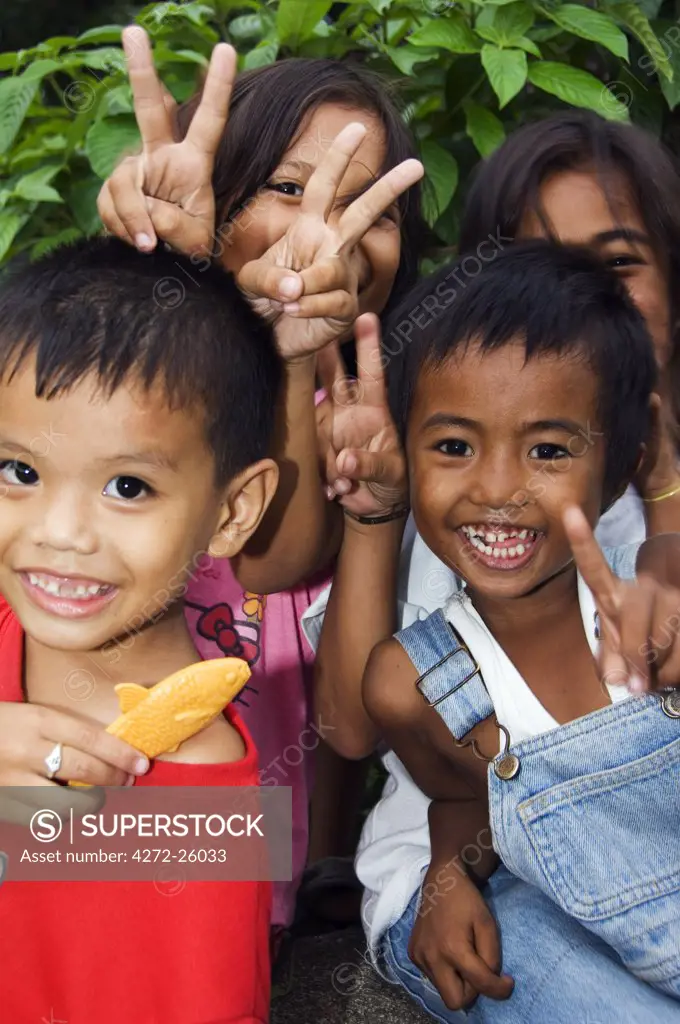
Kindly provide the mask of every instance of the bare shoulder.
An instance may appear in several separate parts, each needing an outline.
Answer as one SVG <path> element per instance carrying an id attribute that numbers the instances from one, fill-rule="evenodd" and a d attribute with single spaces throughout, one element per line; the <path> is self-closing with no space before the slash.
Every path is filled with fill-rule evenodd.
<path id="1" fill-rule="evenodd" d="M 243 759 L 246 751 L 245 744 L 239 732 L 224 716 L 221 716 L 194 736 L 182 743 L 178 750 L 172 754 L 164 754 L 160 760 L 184 763 L 207 764 L 221 764 L 234 762 Z"/>
<path id="2" fill-rule="evenodd" d="M 388 729 L 411 721 L 422 711 L 423 701 L 415 686 L 419 674 L 401 644 L 393 638 L 380 642 L 373 650 L 368 660 L 363 679 L 363 697 L 367 712 L 380 727 Z"/>

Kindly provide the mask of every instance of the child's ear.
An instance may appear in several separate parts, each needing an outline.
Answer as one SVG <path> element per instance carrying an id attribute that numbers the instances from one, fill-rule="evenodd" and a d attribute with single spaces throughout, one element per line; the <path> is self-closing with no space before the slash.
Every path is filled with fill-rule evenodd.
<path id="1" fill-rule="evenodd" d="M 220 510 L 220 518 L 214 535 L 209 546 L 208 553 L 214 558 L 231 558 L 237 555 L 256 531 L 275 493 L 278 484 L 279 472 L 276 462 L 271 459 L 264 459 L 250 466 L 231 481 L 225 490 L 224 497 Z"/>

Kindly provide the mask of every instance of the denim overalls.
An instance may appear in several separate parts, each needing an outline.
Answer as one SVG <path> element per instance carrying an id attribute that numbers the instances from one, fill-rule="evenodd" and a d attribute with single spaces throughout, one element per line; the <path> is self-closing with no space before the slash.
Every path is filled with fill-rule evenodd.
<path id="1" fill-rule="evenodd" d="M 680 690 L 661 694 L 630 698 L 515 745 L 510 741 L 488 768 L 490 818 L 495 849 L 509 872 L 543 891 L 560 908 L 611 947 L 632 974 L 680 1000 Z M 457 741 L 462 739 L 474 726 L 494 712 L 475 660 L 439 611 L 395 635 L 421 675 L 417 684 L 424 698 L 438 711 Z M 615 556 L 630 549 L 615 549 L 605 553 L 615 573 L 625 578 L 635 574 L 629 557 L 626 565 Z"/>

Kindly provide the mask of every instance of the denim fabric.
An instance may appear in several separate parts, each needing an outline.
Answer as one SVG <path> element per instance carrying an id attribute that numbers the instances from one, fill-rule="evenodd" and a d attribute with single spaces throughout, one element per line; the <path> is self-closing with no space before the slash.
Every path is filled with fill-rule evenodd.
<path id="1" fill-rule="evenodd" d="M 381 952 L 388 977 L 407 991 L 417 1004 L 442 1024 L 680 1024 L 680 1006 L 676 1001 L 642 982 L 629 973 L 609 947 L 562 911 L 539 890 L 516 878 L 501 866 L 485 886 L 483 894 L 498 926 L 503 949 L 503 972 L 514 977 L 515 987 L 509 999 L 501 1002 L 481 996 L 467 1012 L 448 1010 L 433 985 L 408 958 L 408 944 L 413 927 L 420 894 L 416 893 L 404 915 L 385 935 Z"/>
<path id="2" fill-rule="evenodd" d="M 680 722 L 680 717 L 666 716 L 660 695 L 648 695 L 621 701 L 575 721 L 514 745 L 509 748 L 519 761 L 519 771 L 511 780 L 497 777 L 493 762 L 489 767 L 489 807 L 494 846 L 505 866 L 516 876 L 543 891 L 560 909 L 610 946 L 630 973 L 680 1000 Z M 432 635 L 437 635 L 437 659 L 444 657 L 442 631 L 427 618 L 398 636 L 419 673 L 425 673 L 432 665 Z M 627 579 L 634 575 L 637 545 L 605 552 L 614 572 Z M 477 722 L 488 716 L 488 698 L 478 706 Z M 474 691 L 467 691 L 465 713 L 467 721 Z M 449 650 L 455 650 L 458 643 L 452 635 Z M 448 698 L 454 702 L 465 687 Z"/>
<path id="3" fill-rule="evenodd" d="M 452 629 L 442 611 L 437 610 L 427 618 L 427 629 L 422 628 L 421 620 L 395 634 L 408 655 L 415 648 L 420 663 L 426 666 L 416 685 L 427 702 L 436 709 L 456 739 L 460 739 L 480 721 L 493 713 L 493 706 L 473 658 Z"/>

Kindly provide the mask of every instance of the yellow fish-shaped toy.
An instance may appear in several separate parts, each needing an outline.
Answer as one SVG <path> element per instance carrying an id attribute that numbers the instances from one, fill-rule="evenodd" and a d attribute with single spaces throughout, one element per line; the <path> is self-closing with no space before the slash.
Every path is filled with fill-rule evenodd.
<path id="1" fill-rule="evenodd" d="M 236 657 L 203 661 L 183 669 L 150 688 L 131 683 L 123 683 L 115 686 L 122 713 L 105 731 L 118 737 L 150 758 L 176 751 L 180 744 L 201 730 L 217 717 L 245 685 L 251 674 L 246 662 Z"/>
<path id="2" fill-rule="evenodd" d="M 161 754 L 175 752 L 182 743 L 201 730 L 217 717 L 246 684 L 251 674 L 248 664 L 238 657 L 202 661 L 184 668 L 149 688 L 133 683 L 123 683 L 115 686 L 122 714 L 107 727 L 106 731 L 118 737 L 151 759 Z M 89 788 L 89 784 L 71 781 L 70 786 Z"/>

